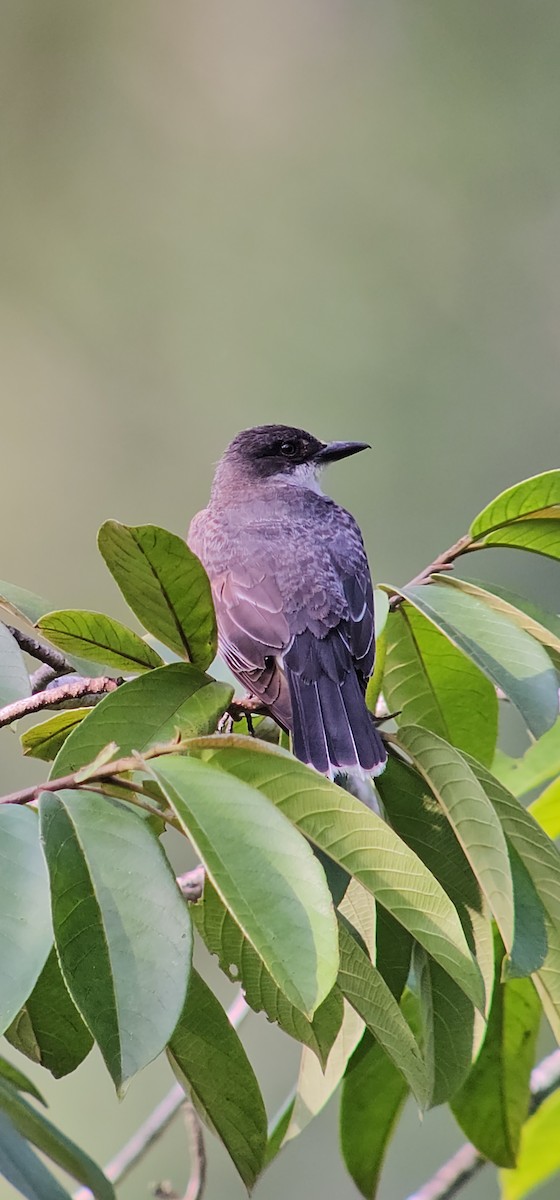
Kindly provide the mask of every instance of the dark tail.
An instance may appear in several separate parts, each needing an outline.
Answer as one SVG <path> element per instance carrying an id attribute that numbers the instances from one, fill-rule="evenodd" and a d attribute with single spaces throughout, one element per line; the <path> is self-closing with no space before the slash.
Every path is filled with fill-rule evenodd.
<path id="1" fill-rule="evenodd" d="M 372 775 L 380 774 L 386 765 L 387 754 L 379 733 L 366 706 L 364 696 L 355 670 L 349 669 L 342 681 L 337 681 L 328 675 L 322 673 L 312 682 L 293 672 L 285 663 L 292 704 L 294 754 L 300 760 L 313 766 L 321 773 L 334 774 L 359 768 Z"/>

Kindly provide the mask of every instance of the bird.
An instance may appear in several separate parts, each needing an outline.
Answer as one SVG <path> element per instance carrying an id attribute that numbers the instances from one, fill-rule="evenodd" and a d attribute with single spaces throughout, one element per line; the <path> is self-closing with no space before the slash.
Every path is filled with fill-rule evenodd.
<path id="1" fill-rule="evenodd" d="M 388 761 L 385 747 L 365 700 L 366 685 L 374 667 L 375 650 L 373 586 L 361 532 L 353 516 L 321 491 L 320 474 L 327 465 L 370 448 L 369 443 L 349 441 L 323 442 L 303 429 L 273 423 L 244 430 L 233 438 L 217 464 L 208 506 L 193 518 L 186 542 L 205 568 L 210 581 L 217 619 L 219 653 L 257 705 L 262 706 L 291 737 L 294 757 L 332 780 L 339 776 L 377 776 Z"/>

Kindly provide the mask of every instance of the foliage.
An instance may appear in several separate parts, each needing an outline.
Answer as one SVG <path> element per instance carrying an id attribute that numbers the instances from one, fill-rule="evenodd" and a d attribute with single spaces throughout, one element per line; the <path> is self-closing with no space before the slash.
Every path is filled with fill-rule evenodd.
<path id="1" fill-rule="evenodd" d="M 144 630 L 138 632 L 103 614 L 71 609 L 49 612 L 45 601 L 7 583 L 0 584 L 0 698 L 6 723 L 22 713 L 32 689 L 25 634 L 70 656 L 67 667 L 125 675 L 94 707 L 67 707 L 21 732 L 22 752 L 52 765 L 43 785 L 4 798 L 0 810 L 0 1020 L 10 1045 L 57 1078 L 77 1069 L 95 1041 L 120 1094 L 134 1074 L 164 1051 L 188 1097 L 224 1145 L 247 1188 L 341 1088 L 341 1154 L 362 1196 L 375 1197 L 386 1149 L 408 1094 L 423 1108 L 446 1102 L 480 1153 L 500 1166 L 503 1197 L 521 1197 L 560 1167 L 558 1155 L 542 1156 L 543 1139 L 558 1106 L 554 1096 L 531 1116 L 530 1079 L 542 1011 L 560 1041 L 560 857 L 552 839 L 560 830 L 558 679 L 560 644 L 558 619 L 509 592 L 447 575 L 447 567 L 488 546 L 518 547 L 560 559 L 560 471 L 552 471 L 512 487 L 486 507 L 452 550 L 408 587 L 383 586 L 378 605 L 380 652 L 367 703 L 393 715 L 388 771 L 377 782 L 383 815 L 297 761 L 265 721 L 248 737 L 228 714 L 233 689 L 208 675 L 217 643 L 210 587 L 202 566 L 178 537 L 157 527 L 105 523 L 98 536 L 101 554 Z M 0 1172 L 22 1196 L 61 1199 L 69 1195 L 36 1153 L 37 1149 L 103 1200 L 114 1196 L 113 1186 L 99 1168 L 43 1116 L 41 1095 L 18 1067 L 0 1058 Z M 193 937 L 201 938 L 229 978 L 239 979 L 248 1003 L 303 1046 L 298 1079 L 278 1118 L 268 1126 L 260 1087 L 238 1035 L 209 987 L 191 966 Z M 187 838 L 205 869 L 205 888 L 193 904 L 180 895 L 160 836 L 167 826 Z M 531 746 L 517 758 L 508 758 L 497 745 L 500 712 L 510 700 L 524 720 Z M 529 809 L 518 798 L 539 792 Z"/>

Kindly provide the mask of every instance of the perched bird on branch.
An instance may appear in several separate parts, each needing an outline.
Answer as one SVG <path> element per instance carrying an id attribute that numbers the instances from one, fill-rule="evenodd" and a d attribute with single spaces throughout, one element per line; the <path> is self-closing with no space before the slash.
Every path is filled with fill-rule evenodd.
<path id="1" fill-rule="evenodd" d="M 295 756 L 331 778 L 338 773 L 380 774 L 386 763 L 386 750 L 365 703 L 366 684 L 373 669 L 375 652 L 373 589 L 360 529 L 352 516 L 321 491 L 318 474 L 326 465 L 370 447 L 360 442 L 322 442 L 301 429 L 278 425 L 266 425 L 243 431 L 232 440 L 216 468 L 209 506 L 193 518 L 187 542 L 202 562 L 210 578 L 216 608 L 220 652 L 235 676 L 292 737 Z"/>

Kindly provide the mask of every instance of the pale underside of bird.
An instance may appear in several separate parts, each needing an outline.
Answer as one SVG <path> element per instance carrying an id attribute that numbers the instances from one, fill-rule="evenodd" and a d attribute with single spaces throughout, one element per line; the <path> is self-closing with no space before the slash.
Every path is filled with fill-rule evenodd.
<path id="1" fill-rule="evenodd" d="M 236 678 L 292 736 L 295 756 L 332 778 L 338 773 L 379 774 L 386 764 L 386 750 L 365 703 L 365 689 L 373 669 L 375 654 L 373 589 L 361 533 L 352 515 L 321 492 L 317 473 L 328 463 L 366 448 L 363 443 L 324 443 L 302 430 L 284 426 L 262 426 L 239 434 L 227 449 L 217 467 L 209 505 L 192 520 L 187 542 L 202 562 L 210 578 L 216 610 L 220 652 Z"/>

